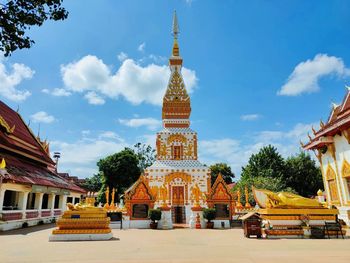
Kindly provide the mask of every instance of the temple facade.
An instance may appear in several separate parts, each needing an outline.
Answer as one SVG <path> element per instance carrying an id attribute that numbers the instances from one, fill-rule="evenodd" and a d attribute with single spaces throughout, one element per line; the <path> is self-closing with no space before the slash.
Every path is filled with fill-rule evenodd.
<path id="1" fill-rule="evenodd" d="M 0 100 L 0 231 L 51 222 L 57 219 L 66 208 L 66 203 L 80 203 L 82 195 L 86 193 L 86 191 L 74 183 L 70 177 L 66 174 L 59 174 L 56 170 L 56 163 L 50 158 L 49 145 L 46 141 L 41 141 L 39 137 L 35 136 L 29 127 L 23 120 L 20 114 L 10 108 Z"/>
<path id="2" fill-rule="evenodd" d="M 178 41 L 179 28 L 177 18 L 175 12 L 173 22 L 173 35 L 174 39 L 172 51 L 172 54 L 169 60 L 169 65 L 171 73 L 166 92 L 163 98 L 162 116 L 163 130 L 159 131 L 156 136 L 156 152 L 157 158 L 154 164 L 147 168 L 144 173 L 150 188 L 156 200 L 155 207 L 168 207 L 171 209 L 172 223 L 189 223 L 191 212 L 193 207 L 206 206 L 205 193 L 209 193 L 210 183 L 210 170 L 198 160 L 197 143 L 197 133 L 190 128 L 191 101 L 185 86 L 181 71 L 183 60 L 181 56 Z"/>
<path id="3" fill-rule="evenodd" d="M 325 193 L 326 191 L 327 202 L 329 206 L 336 206 L 339 210 L 339 218 L 344 220 L 350 226 L 350 89 L 348 88 L 342 103 L 339 105 L 333 104 L 332 110 L 326 123 L 320 122 L 320 127 L 316 130 L 312 127 L 313 136 L 309 136 L 309 140 L 306 144 L 302 144 L 303 148 L 307 150 L 313 150 L 318 158 L 323 178 Z"/>

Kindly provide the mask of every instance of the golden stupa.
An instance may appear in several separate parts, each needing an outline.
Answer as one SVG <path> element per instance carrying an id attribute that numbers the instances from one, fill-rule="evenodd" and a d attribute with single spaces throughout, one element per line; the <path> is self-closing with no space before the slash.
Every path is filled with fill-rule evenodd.
<path id="1" fill-rule="evenodd" d="M 78 204 L 74 205 L 70 203 L 67 204 L 68 210 L 64 212 L 63 216 L 57 221 L 57 229 L 53 230 L 52 234 L 49 239 L 51 241 L 61 241 L 84 240 L 108 240 L 113 237 L 110 226 L 110 219 L 107 215 L 107 211 L 103 208 L 94 206 L 95 198 L 91 197 L 87 197 L 84 204 Z"/>

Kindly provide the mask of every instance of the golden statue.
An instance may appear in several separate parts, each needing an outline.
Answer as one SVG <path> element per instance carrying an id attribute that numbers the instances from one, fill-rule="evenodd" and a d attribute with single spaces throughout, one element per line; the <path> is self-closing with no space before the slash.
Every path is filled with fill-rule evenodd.
<path id="1" fill-rule="evenodd" d="M 165 143 L 161 143 L 159 155 L 162 156 L 166 156 L 166 144 Z"/>
<path id="2" fill-rule="evenodd" d="M 167 207 L 166 201 L 167 199 L 167 187 L 164 185 L 162 185 L 159 189 L 160 197 L 162 201 L 163 205 L 162 203 L 162 207 Z"/>
<path id="3" fill-rule="evenodd" d="M 240 201 L 241 199 L 241 193 L 239 188 L 237 191 L 237 200 L 236 207 L 240 209 L 243 208 L 243 207 Z"/>
<path id="4" fill-rule="evenodd" d="M 108 211 L 109 207 L 109 186 L 107 186 L 105 193 L 106 198 L 106 202 L 104 206 Z"/>
<path id="5" fill-rule="evenodd" d="M 302 197 L 302 196 L 287 192 L 281 192 L 275 193 L 271 191 L 263 189 L 257 189 L 253 187 L 254 197 L 259 206 L 263 208 L 323 208 L 324 206 L 318 200 Z"/>
<path id="6" fill-rule="evenodd" d="M 248 189 L 246 185 L 245 190 L 245 199 L 246 203 L 245 204 L 245 208 L 251 208 L 251 206 L 249 202 L 249 198 Z"/>
<path id="7" fill-rule="evenodd" d="M 193 186 L 192 191 L 192 199 L 195 201 L 194 206 L 196 207 L 200 207 L 200 205 L 199 201 L 202 195 L 202 193 L 198 185 L 199 184 L 195 184 L 195 186 Z"/>
<path id="8" fill-rule="evenodd" d="M 193 146 L 191 143 L 188 145 L 187 156 L 191 157 L 189 156 L 192 156 L 193 152 Z"/>
<path id="9" fill-rule="evenodd" d="M 109 210 L 115 210 L 116 206 L 115 208 L 115 201 L 114 203 L 116 190 L 115 188 L 112 189 L 112 193 L 111 196 L 112 194 L 112 198 L 109 208 Z"/>

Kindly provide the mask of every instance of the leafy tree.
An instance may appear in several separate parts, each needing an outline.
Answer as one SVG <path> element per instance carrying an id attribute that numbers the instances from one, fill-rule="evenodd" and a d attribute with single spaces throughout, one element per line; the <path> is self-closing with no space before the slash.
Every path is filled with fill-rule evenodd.
<path id="1" fill-rule="evenodd" d="M 310 155 L 302 151 L 298 155 L 287 158 L 286 163 L 286 170 L 282 178 L 287 186 L 292 188 L 299 194 L 306 197 L 316 195 L 317 190 L 323 188 L 323 184 L 322 175 L 320 169 L 316 166 L 316 162 L 312 159 Z"/>
<path id="2" fill-rule="evenodd" d="M 260 150 L 257 154 L 253 154 L 250 158 L 248 162 L 247 166 L 243 167 L 241 177 L 243 178 L 258 177 L 281 178 L 285 171 L 285 163 L 283 158 L 278 152 L 276 148 L 270 145 L 260 148 Z"/>
<path id="3" fill-rule="evenodd" d="M 215 164 L 210 166 L 211 174 L 211 185 L 213 185 L 219 173 L 221 173 L 222 176 L 226 183 L 229 184 L 233 182 L 233 178 L 235 177 L 234 173 L 231 171 L 231 167 L 225 163 L 217 163 Z"/>
<path id="4" fill-rule="evenodd" d="M 246 186 L 248 188 L 249 198 L 249 203 L 254 205 L 255 201 L 252 192 L 252 186 L 257 187 L 255 188 L 266 189 L 275 192 L 285 191 L 288 192 L 295 192 L 292 188 L 288 187 L 287 188 L 284 182 L 283 182 L 281 178 L 273 178 L 261 176 L 257 176 L 259 177 L 249 177 L 241 178 L 233 188 L 234 193 L 235 192 L 239 190 L 240 190 L 241 196 L 241 201 L 243 205 L 245 202 L 245 190 Z"/>
<path id="5" fill-rule="evenodd" d="M 124 193 L 125 190 L 138 179 L 140 175 L 139 160 L 137 155 L 131 148 L 126 148 L 119 152 L 100 160 L 97 164 L 99 168 L 100 173 L 102 173 L 105 181 L 104 187 L 109 186 L 111 192 L 113 187 L 117 190 L 116 200 L 117 200 L 118 195 Z M 102 188 L 99 195 L 103 195 L 104 190 Z"/>
<path id="6" fill-rule="evenodd" d="M 84 184 L 83 182 L 82 187 L 91 192 L 97 192 L 101 189 L 102 185 L 103 178 L 101 174 L 94 174 L 92 177 L 88 178 L 86 178 Z"/>
<path id="7" fill-rule="evenodd" d="M 57 21 L 66 19 L 68 16 L 68 12 L 61 6 L 63 1 L 64 0 L 9 0 L 0 2 L 0 51 L 4 52 L 4 56 L 9 56 L 14 51 L 18 49 L 29 48 L 35 43 L 31 38 L 26 35 L 26 31 L 33 26 L 41 26 L 47 19 Z"/>
<path id="8" fill-rule="evenodd" d="M 150 146 L 145 144 L 139 143 L 138 143 L 134 145 L 134 148 L 139 161 L 139 163 L 138 165 L 142 173 L 147 167 L 151 166 L 156 159 L 155 150 Z"/>

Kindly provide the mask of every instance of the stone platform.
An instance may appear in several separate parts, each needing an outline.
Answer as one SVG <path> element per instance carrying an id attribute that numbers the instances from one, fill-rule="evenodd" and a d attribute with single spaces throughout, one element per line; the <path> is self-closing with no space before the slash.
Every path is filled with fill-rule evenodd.
<path id="1" fill-rule="evenodd" d="M 113 238 L 113 236 L 112 231 L 111 233 L 101 234 L 61 234 L 51 235 L 49 236 L 49 240 L 50 242 L 55 241 L 98 241 L 109 240 Z"/>

